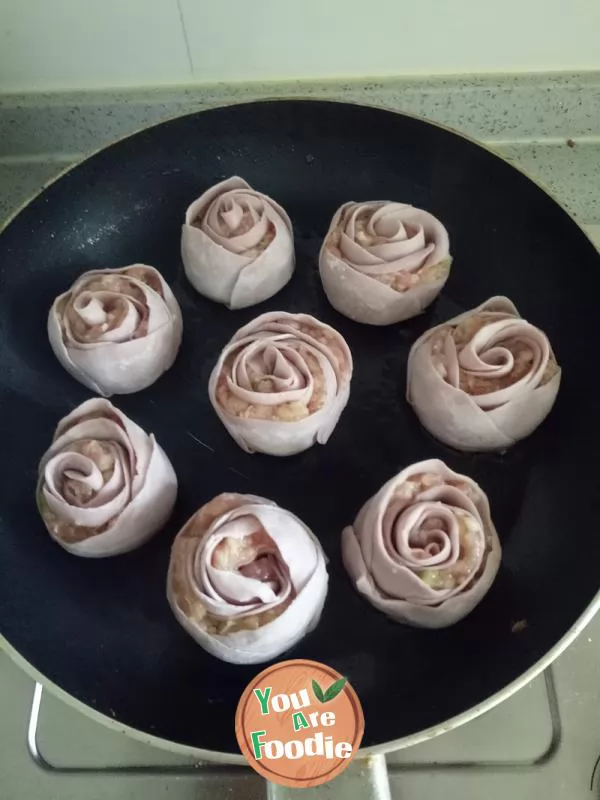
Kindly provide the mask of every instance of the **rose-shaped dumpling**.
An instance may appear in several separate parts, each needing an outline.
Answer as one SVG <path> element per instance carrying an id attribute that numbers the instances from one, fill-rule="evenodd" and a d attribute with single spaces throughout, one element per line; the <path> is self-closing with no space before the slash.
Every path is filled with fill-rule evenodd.
<path id="1" fill-rule="evenodd" d="M 344 530 L 342 536 L 342 553 L 345 566 L 358 591 L 376 607 L 397 621 L 421 627 L 440 628 L 453 624 L 465 616 L 479 603 L 490 587 L 497 573 L 501 557 L 501 546 L 491 518 L 487 497 L 478 484 L 468 477 L 455 473 L 439 460 L 427 460 L 408 467 L 386 483 L 362 508 L 353 525 Z"/>
<path id="2" fill-rule="evenodd" d="M 83 403 L 60 422 L 55 432 L 52 444 L 41 460 L 37 493 L 38 509 L 52 538 L 73 554 L 90 557 L 112 556 L 132 550 L 147 540 L 165 524 L 171 513 L 177 495 L 177 479 L 171 463 L 152 435 L 148 434 L 105 399 L 95 398 Z"/>
<path id="3" fill-rule="evenodd" d="M 182 339 L 182 321 L 180 308 L 170 288 L 156 269 L 141 263 L 123 268 L 90 271 L 81 275 L 67 292 L 56 298 L 49 313 L 48 332 L 51 346 L 62 365 L 71 375 L 95 392 L 105 396 L 134 393 L 151 385 L 173 364 Z"/>
<path id="4" fill-rule="evenodd" d="M 210 377 L 209 394 L 212 405 L 230 434 L 244 450 L 282 456 L 298 453 L 317 443 L 325 444 L 331 435 L 348 400 L 353 366 L 350 351 L 343 337 L 334 329 L 309 315 L 270 311 L 260 316 L 237 332 L 223 351 Z"/>
<path id="5" fill-rule="evenodd" d="M 336 212 L 322 246 L 319 261 L 320 274 L 325 292 L 330 302 L 337 311 L 358 322 L 374 325 L 387 325 L 405 320 L 419 314 L 433 302 L 447 280 L 451 264 L 448 233 L 440 221 L 426 211 L 402 203 L 383 201 L 362 202 L 348 202 Z"/>
<path id="6" fill-rule="evenodd" d="M 287 284 L 293 273 L 295 260 L 292 224 L 285 210 L 269 197 L 254 190 L 241 178 L 233 177 L 212 187 L 188 207 L 182 229 L 181 250 L 185 273 L 196 290 L 210 299 L 224 304 L 233 309 L 239 309 L 259 303 L 273 296 Z"/>
<path id="7" fill-rule="evenodd" d="M 194 514 L 177 536 L 172 547 L 167 586 L 168 599 L 177 619 L 189 634 L 209 653 L 226 661 L 241 664 L 257 663 L 275 658 L 295 644 L 318 623 L 327 593 L 328 578 L 324 553 L 317 538 L 295 515 L 260 497 L 228 493 L 219 495 Z"/>
<path id="8" fill-rule="evenodd" d="M 560 384 L 561 372 L 545 333 L 520 317 L 513 303 L 505 297 L 494 297 L 475 309 L 427 331 L 412 346 L 408 362 L 407 397 L 424 427 L 443 443 L 464 451 L 502 450 L 530 434 L 549 413 L 555 401 Z"/>

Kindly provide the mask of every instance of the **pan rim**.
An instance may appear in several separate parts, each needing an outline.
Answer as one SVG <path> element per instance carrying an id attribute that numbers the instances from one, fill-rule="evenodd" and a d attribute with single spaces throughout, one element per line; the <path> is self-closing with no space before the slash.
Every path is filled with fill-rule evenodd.
<path id="1" fill-rule="evenodd" d="M 357 754 L 358 758 L 390 753 L 423 743 L 464 725 L 490 710 L 515 694 L 543 672 L 573 643 L 592 620 L 600 608 L 600 589 L 584 611 L 571 627 L 551 649 L 519 677 L 497 692 L 469 709 L 445 721 L 413 734 L 377 745 L 361 748 Z M 4 652 L 30 677 L 72 708 L 115 732 L 124 734 L 135 740 L 176 754 L 190 756 L 209 762 L 236 765 L 247 765 L 246 759 L 240 754 L 194 747 L 152 735 L 105 715 L 72 695 L 42 674 L 29 662 L 0 633 L 0 652 Z"/>
<path id="2" fill-rule="evenodd" d="M 461 138 L 486 151 L 526 177 L 552 200 L 569 217 L 597 253 L 597 248 L 590 236 L 573 215 L 543 182 L 487 144 L 449 126 L 410 112 L 396 110 L 385 106 L 330 98 L 313 98 L 309 96 L 279 97 L 267 97 L 213 105 L 205 108 L 171 116 L 150 125 L 145 125 L 98 148 L 63 169 L 18 206 L 0 225 L 0 236 L 21 212 L 57 181 L 95 156 L 114 145 L 169 122 L 224 108 L 255 105 L 261 103 L 296 102 L 323 103 L 372 109 L 410 118 L 438 128 Z M 574 623 L 552 648 L 520 676 L 485 700 L 445 721 L 408 736 L 360 749 L 357 757 L 381 755 L 425 742 L 475 719 L 510 697 L 539 675 L 557 659 L 588 625 L 600 608 L 600 586 L 593 598 Z M 68 705 L 111 730 L 128 736 L 136 741 L 174 753 L 194 757 L 209 762 L 237 765 L 247 765 L 246 759 L 240 754 L 205 749 L 183 744 L 152 735 L 105 715 L 77 698 L 46 677 L 35 667 L 0 633 L 0 651 L 6 653 L 26 674 Z"/>
<path id="3" fill-rule="evenodd" d="M 548 196 L 572 221 L 596 251 L 598 250 L 595 243 L 587 232 L 575 218 L 573 214 L 556 196 L 545 183 L 522 166 L 514 163 L 487 143 L 460 131 L 449 125 L 432 120 L 416 113 L 394 109 L 384 105 L 331 98 L 315 98 L 308 95 L 299 95 L 294 97 L 271 96 L 250 100 L 244 100 L 212 105 L 182 114 L 176 114 L 168 116 L 158 122 L 142 126 L 95 149 L 59 171 L 55 176 L 45 182 L 6 217 L 0 225 L 0 235 L 4 232 L 17 216 L 47 189 L 70 172 L 105 150 L 128 139 L 167 123 L 215 110 L 266 103 L 291 102 L 322 104 L 333 104 L 371 109 L 409 118 L 443 130 L 467 141 L 499 159 L 527 178 Z"/>

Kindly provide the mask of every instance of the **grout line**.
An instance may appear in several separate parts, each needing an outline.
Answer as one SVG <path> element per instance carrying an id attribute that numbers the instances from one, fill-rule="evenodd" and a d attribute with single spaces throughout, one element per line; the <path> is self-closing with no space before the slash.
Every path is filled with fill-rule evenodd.
<path id="1" fill-rule="evenodd" d="M 181 4 L 181 0 L 176 0 L 183 36 L 185 44 L 188 61 L 190 72 L 190 77 L 193 78 L 194 72 L 193 62 L 189 40 L 186 29 L 184 16 Z"/>

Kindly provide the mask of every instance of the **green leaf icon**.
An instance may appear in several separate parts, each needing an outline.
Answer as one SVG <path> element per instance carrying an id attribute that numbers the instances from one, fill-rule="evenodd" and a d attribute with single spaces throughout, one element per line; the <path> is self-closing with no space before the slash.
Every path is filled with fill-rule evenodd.
<path id="1" fill-rule="evenodd" d="M 322 703 L 326 703 L 334 699 L 341 692 L 347 681 L 346 677 L 342 677 L 330 685 L 324 693 L 322 689 L 316 680 L 312 679 L 312 686 L 313 692 L 318 701 Z"/>
<path id="2" fill-rule="evenodd" d="M 336 681 L 328 687 L 324 694 L 324 698 L 323 702 L 328 702 L 334 699 L 343 689 L 347 681 L 347 680 L 344 676 Z"/>
<path id="3" fill-rule="evenodd" d="M 325 703 L 324 694 L 320 686 L 317 681 L 313 679 L 312 684 L 313 694 L 314 692 L 316 699 L 322 703 Z"/>

